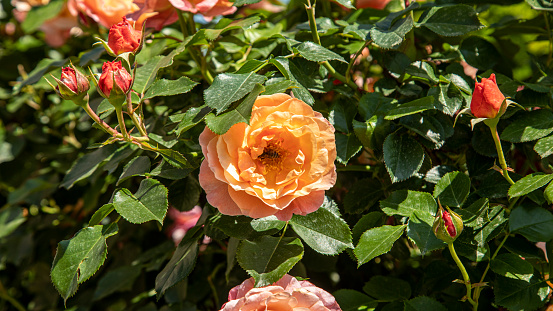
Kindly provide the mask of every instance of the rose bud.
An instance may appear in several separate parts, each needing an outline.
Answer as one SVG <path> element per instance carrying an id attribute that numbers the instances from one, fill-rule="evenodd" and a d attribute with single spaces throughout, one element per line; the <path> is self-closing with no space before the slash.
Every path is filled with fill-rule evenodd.
<path id="1" fill-rule="evenodd" d="M 470 106 L 471 112 L 476 118 L 495 118 L 498 114 L 505 99 L 505 97 L 498 88 L 496 81 L 495 74 L 491 74 L 489 78 L 483 78 L 481 82 L 476 82 L 475 89 L 473 93 Z"/>
<path id="2" fill-rule="evenodd" d="M 102 66 L 102 73 L 99 79 L 98 84 L 98 88 L 100 93 L 103 97 L 108 98 L 127 94 L 130 90 L 132 85 L 132 78 L 128 71 L 122 66 L 121 61 L 114 61 L 112 62 L 105 62 Z"/>
<path id="3" fill-rule="evenodd" d="M 134 25 L 134 21 L 132 25 L 124 16 L 123 21 L 116 24 L 112 25 L 109 31 L 108 40 L 108 45 L 111 50 L 115 56 L 119 55 L 126 52 L 132 52 L 134 55 L 138 52 L 141 46 L 141 39 L 142 35 L 141 31 L 135 30 Z"/>
<path id="4" fill-rule="evenodd" d="M 437 238 L 447 243 L 451 243 L 459 236 L 463 229 L 463 222 L 461 217 L 456 213 L 452 211 L 447 207 L 444 210 L 440 205 L 440 208 L 434 222 L 433 226 L 433 230 Z"/>
<path id="5" fill-rule="evenodd" d="M 51 84 L 51 85 L 56 91 L 63 99 L 71 100 L 84 97 L 86 95 L 89 88 L 89 81 L 84 75 L 74 68 L 72 64 L 71 65 L 62 69 L 61 77 L 58 79 L 52 76 L 57 83 L 55 87 Z"/>

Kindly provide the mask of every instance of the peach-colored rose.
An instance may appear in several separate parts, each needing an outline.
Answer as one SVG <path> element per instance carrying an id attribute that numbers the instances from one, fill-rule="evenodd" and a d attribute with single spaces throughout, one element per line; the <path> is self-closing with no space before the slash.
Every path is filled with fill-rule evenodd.
<path id="1" fill-rule="evenodd" d="M 496 82 L 495 74 L 491 74 L 489 78 L 483 78 L 481 82 L 476 82 L 474 92 L 473 92 L 470 106 L 471 112 L 476 118 L 492 118 L 496 117 L 500 110 L 502 104 L 506 97 L 500 91 Z"/>
<path id="2" fill-rule="evenodd" d="M 356 4 L 356 8 L 361 9 L 365 8 L 384 9 L 386 6 L 391 0 L 357 0 Z"/>
<path id="3" fill-rule="evenodd" d="M 137 50 L 140 48 L 142 35 L 141 31 L 135 30 L 135 22 L 129 22 L 124 16 L 122 21 L 116 24 L 113 24 L 110 28 L 108 36 L 108 46 L 116 56 L 126 52 L 130 52 L 137 53 Z"/>
<path id="4" fill-rule="evenodd" d="M 265 311 L 265 310 L 278 311 L 341 311 L 341 309 L 332 295 L 320 288 L 307 281 L 299 281 L 286 273 L 280 280 L 269 286 L 257 288 L 254 288 L 254 281 L 252 277 L 241 284 L 231 289 L 229 293 L 228 302 L 224 304 L 220 311 Z"/>
<path id="5" fill-rule="evenodd" d="M 317 210 L 323 204 L 325 192 L 334 185 L 336 178 L 335 164 L 336 148 L 333 126 L 318 112 L 302 101 L 285 94 L 276 94 L 267 96 L 259 96 L 254 104 L 249 127 L 246 123 L 235 124 L 224 135 L 216 135 L 206 127 L 199 139 L 205 158 L 201 165 L 199 179 L 201 185 L 206 192 L 209 203 L 219 209 L 221 213 L 229 215 L 246 215 L 254 218 L 258 218 L 274 215 L 281 220 L 288 221 L 294 214 L 305 215 Z"/>
<path id="6" fill-rule="evenodd" d="M 53 47 L 61 47 L 69 38 L 71 29 L 78 26 L 78 24 L 76 16 L 72 14 L 68 7 L 67 3 L 65 3 L 58 15 L 45 21 L 39 28 L 45 35 L 45 40 L 47 44 Z M 30 11 L 32 7 L 49 4 L 49 0 L 16 0 L 11 2 L 14 7 L 13 13 L 15 18 L 20 22 L 24 21 L 27 15 L 28 11 Z"/>
<path id="7" fill-rule="evenodd" d="M 183 11 L 191 12 L 195 14 L 198 13 L 204 16 L 207 21 L 211 21 L 212 18 L 219 15 L 226 15 L 234 13 L 238 9 L 232 5 L 234 4 L 227 0 L 169 0 L 174 7 Z"/>
<path id="8" fill-rule="evenodd" d="M 195 226 L 202 214 L 202 209 L 200 206 L 196 206 L 191 210 L 182 212 L 171 206 L 168 211 L 168 216 L 173 220 L 173 224 L 168 228 L 168 232 L 170 236 L 173 240 L 176 245 L 178 245 L 188 230 Z"/>
<path id="9" fill-rule="evenodd" d="M 168 0 L 134 0 L 134 2 L 139 8 L 139 10 L 127 16 L 131 19 L 137 21 L 137 29 L 141 30 L 144 20 L 146 20 L 146 28 L 153 28 L 158 31 L 162 29 L 164 26 L 172 24 L 179 18 L 176 10 Z"/>
<path id="10" fill-rule="evenodd" d="M 95 21 L 107 28 L 109 28 L 113 25 L 121 21 L 123 17 L 136 11 L 140 8 L 137 5 L 133 3 L 133 0 L 73 0 L 75 4 L 75 9 L 82 12 L 87 15 Z M 78 15 L 75 12 L 74 15 Z"/>

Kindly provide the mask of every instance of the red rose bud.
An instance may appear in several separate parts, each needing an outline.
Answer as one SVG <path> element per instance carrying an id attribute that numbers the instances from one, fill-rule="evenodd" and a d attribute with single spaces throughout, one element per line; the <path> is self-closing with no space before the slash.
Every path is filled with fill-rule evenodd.
<path id="1" fill-rule="evenodd" d="M 505 98 L 499 89 L 496 82 L 495 74 L 491 74 L 490 78 L 483 78 L 481 82 L 476 82 L 475 89 L 473 93 L 470 108 L 473 115 L 477 118 L 495 118 L 498 114 Z"/>
<path id="2" fill-rule="evenodd" d="M 121 61 L 115 61 L 113 62 L 105 62 L 102 67 L 102 73 L 98 81 L 98 87 L 104 97 L 108 98 L 120 95 L 128 94 L 132 85 L 132 77 L 126 69 L 122 67 Z"/>
<path id="3" fill-rule="evenodd" d="M 71 65 L 62 69 L 62 71 L 60 79 L 53 77 L 57 84 L 54 88 L 59 95 L 64 99 L 71 100 L 84 97 L 89 88 L 89 83 L 88 79 Z"/>
<path id="4" fill-rule="evenodd" d="M 111 26 L 108 37 L 108 45 L 111 50 L 115 55 L 119 55 L 123 53 L 128 52 L 137 53 L 139 49 L 142 35 L 140 31 L 135 30 L 133 25 L 123 16 L 123 21 L 118 23 Z"/>
<path id="5" fill-rule="evenodd" d="M 459 236 L 463 229 L 463 222 L 461 217 L 456 213 L 452 211 L 446 207 L 447 211 L 441 207 L 440 208 L 434 222 L 433 226 L 433 230 L 437 238 L 447 243 L 451 243 Z"/>

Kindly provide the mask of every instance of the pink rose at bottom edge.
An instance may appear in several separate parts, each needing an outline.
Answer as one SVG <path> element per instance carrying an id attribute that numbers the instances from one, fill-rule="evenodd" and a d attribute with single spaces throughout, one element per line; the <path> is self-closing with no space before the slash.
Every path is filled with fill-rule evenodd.
<path id="1" fill-rule="evenodd" d="M 291 275 L 286 274 L 278 281 L 268 286 L 258 288 L 254 288 L 255 282 L 253 278 L 248 279 L 241 284 L 231 289 L 228 297 L 229 301 L 223 305 L 221 311 L 235 311 L 245 307 L 244 310 L 259 311 L 263 310 L 282 311 L 302 310 L 319 311 L 341 311 L 340 307 L 333 296 L 329 293 L 307 281 L 299 281 Z"/>
<path id="2" fill-rule="evenodd" d="M 202 209 L 200 206 L 196 206 L 189 211 L 182 212 L 171 206 L 168 211 L 168 216 L 173 220 L 173 224 L 168 228 L 168 234 L 173 240 L 176 246 L 178 245 L 188 230 L 195 226 L 202 214 Z M 204 241 L 204 245 L 210 242 L 208 241 Z"/>

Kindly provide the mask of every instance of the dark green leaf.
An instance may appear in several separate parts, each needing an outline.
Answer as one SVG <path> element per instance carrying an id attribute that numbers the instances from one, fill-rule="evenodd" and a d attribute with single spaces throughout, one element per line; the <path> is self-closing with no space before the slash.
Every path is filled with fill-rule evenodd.
<path id="1" fill-rule="evenodd" d="M 522 112 L 520 117 L 506 127 L 501 134 L 501 139 L 507 141 L 515 143 L 531 141 L 536 140 L 548 135 L 553 132 L 553 112 L 546 109 L 537 110 L 526 112 Z"/>
<path id="2" fill-rule="evenodd" d="M 23 216 L 23 212 L 22 207 L 12 206 L 3 209 L 0 213 L 0 239 L 9 235 L 23 223 L 27 220 Z"/>
<path id="3" fill-rule="evenodd" d="M 366 231 L 373 228 L 382 226 L 386 218 L 385 214 L 381 212 L 371 212 L 364 215 L 355 225 L 352 231 L 353 243 L 357 244 L 362 234 Z"/>
<path id="4" fill-rule="evenodd" d="M 547 11 L 553 11 L 553 2 L 550 0 L 526 0 L 526 1 L 533 9 Z"/>
<path id="5" fill-rule="evenodd" d="M 113 293 L 123 291 L 127 291 L 131 290 L 134 284 L 136 278 L 140 275 L 141 271 L 140 266 L 123 266 L 112 270 L 109 270 L 99 281 L 93 297 L 93 301 L 97 301 Z"/>
<path id="6" fill-rule="evenodd" d="M 188 276 L 193 269 L 198 252 L 198 246 L 197 241 L 202 235 L 201 227 L 199 226 L 189 230 L 178 246 L 170 260 L 160 273 L 157 276 L 155 282 L 155 288 L 158 298 L 165 293 L 166 290 L 178 283 Z"/>
<path id="7" fill-rule="evenodd" d="M 392 133 L 385 139 L 383 147 L 384 159 L 387 170 L 393 183 L 404 180 L 416 174 L 422 165 L 424 158 L 424 150 L 415 140 L 407 135 L 402 135 L 398 133 Z"/>
<path id="8" fill-rule="evenodd" d="M 397 278 L 378 275 L 371 278 L 363 287 L 363 291 L 372 297 L 379 301 L 389 302 L 391 301 L 408 299 L 411 295 L 411 288 L 409 283 L 403 280 Z"/>
<path id="9" fill-rule="evenodd" d="M 522 235 L 532 242 L 549 241 L 553 238 L 553 215 L 549 211 L 537 206 L 519 206 L 512 211 L 509 220 L 509 228 L 511 232 L 523 234 Z"/>
<path id="10" fill-rule="evenodd" d="M 212 111 L 213 109 L 204 105 L 199 107 L 192 107 L 188 109 L 185 113 L 176 115 L 170 116 L 171 121 L 179 123 L 176 128 L 172 131 L 167 134 L 174 134 L 179 136 L 202 121 L 206 115 Z"/>
<path id="11" fill-rule="evenodd" d="M 268 236 L 264 236 L 255 241 L 242 240 L 238 250 L 237 259 L 239 264 L 245 270 L 255 279 L 255 285 L 258 287 L 269 285 L 277 281 L 293 267 L 303 256 L 304 250 L 301 241 L 297 238 L 286 237 L 282 238 Z"/>
<path id="12" fill-rule="evenodd" d="M 389 215 L 398 215 L 410 217 L 415 213 L 419 213 L 422 215 L 435 215 L 437 206 L 436 202 L 430 193 L 407 190 L 400 190 L 394 192 L 387 198 L 381 201 L 380 204 L 382 211 Z"/>
<path id="13" fill-rule="evenodd" d="M 405 36 L 413 27 L 413 20 L 410 15 L 397 21 L 389 28 L 381 28 L 377 22 L 377 27 L 370 29 L 370 36 L 374 43 L 381 47 L 385 49 L 390 49 L 402 43 Z"/>
<path id="14" fill-rule="evenodd" d="M 416 26 L 424 26 L 436 33 L 442 36 L 460 36 L 472 31 L 478 30 L 483 26 L 479 20 L 476 12 L 473 7 L 466 5 L 455 5 L 451 6 L 446 6 L 440 7 L 436 6 L 432 7 L 429 11 L 425 12 L 424 17 Z"/>
<path id="15" fill-rule="evenodd" d="M 436 149 L 442 147 L 445 143 L 447 138 L 451 137 L 454 134 L 453 125 L 449 117 L 441 113 L 439 113 L 434 115 L 420 114 L 408 116 L 401 119 L 401 124 L 415 132 L 434 144 Z"/>
<path id="16" fill-rule="evenodd" d="M 442 177 L 439 182 L 435 186 L 433 194 L 435 198 L 440 200 L 441 204 L 446 206 L 453 207 L 460 207 L 466 199 L 470 191 L 470 187 L 471 183 L 469 177 L 463 173 L 459 172 L 451 172 Z"/>
<path id="17" fill-rule="evenodd" d="M 518 255 L 510 253 L 506 253 L 502 254 L 499 254 L 496 258 L 491 261 L 490 267 L 492 271 L 499 275 L 510 278 L 517 279 L 523 279 L 525 280 L 532 276 L 534 272 L 533 265 L 522 258 Z"/>
<path id="18" fill-rule="evenodd" d="M 362 147 L 361 143 L 354 134 L 351 133 L 347 135 L 340 133 L 335 133 L 336 141 L 337 156 L 337 160 L 344 165 L 348 163 L 350 159 L 354 156 L 360 151 Z"/>
<path id="19" fill-rule="evenodd" d="M 147 99 L 152 98 L 158 96 L 168 96 L 181 94 L 189 92 L 192 88 L 198 84 L 198 83 L 191 80 L 187 77 L 183 76 L 176 80 L 159 79 L 154 83 L 152 85 L 146 92 L 143 99 Z"/>
<path id="20" fill-rule="evenodd" d="M 433 102 L 434 102 L 434 97 L 430 96 L 420 98 L 400 105 L 393 109 L 387 112 L 385 118 L 387 120 L 394 120 L 404 116 L 415 114 L 423 111 L 431 109 L 435 109 Z"/>
<path id="21" fill-rule="evenodd" d="M 118 147 L 115 145 L 107 145 L 92 152 L 80 158 L 74 163 L 72 167 L 62 181 L 59 187 L 63 187 L 69 189 L 77 182 L 91 175 L 95 171 L 98 166 L 117 150 Z"/>
<path id="22" fill-rule="evenodd" d="M 414 298 L 404 302 L 405 307 L 403 311 L 448 311 L 443 305 L 433 298 L 424 296 L 420 296 L 415 298 Z"/>
<path id="23" fill-rule="evenodd" d="M 87 227 L 81 230 L 71 239 L 61 241 L 58 246 L 52 267 L 51 274 L 52 281 L 59 293 L 65 301 L 77 291 L 78 284 L 82 283 L 92 276 L 100 267 L 104 263 L 107 253 L 106 238 L 117 233 L 118 228 L 116 224 L 111 224 L 107 226 L 101 226 Z"/>
<path id="24" fill-rule="evenodd" d="M 100 224 L 102 220 L 112 212 L 115 208 L 113 204 L 109 203 L 105 204 L 94 213 L 89 222 L 88 226 L 94 226 Z"/>
<path id="25" fill-rule="evenodd" d="M 320 62 L 333 60 L 337 60 L 342 62 L 347 63 L 343 58 L 343 57 L 336 53 L 329 50 L 324 47 L 309 41 L 306 41 L 295 47 L 297 49 L 301 56 L 310 61 L 316 62 Z"/>
<path id="26" fill-rule="evenodd" d="M 363 145 L 364 147 L 371 148 L 371 142 L 373 138 L 373 134 L 377 125 L 377 116 L 373 116 L 373 117 L 366 121 L 362 122 L 355 120 L 352 121 L 354 133 Z"/>
<path id="27" fill-rule="evenodd" d="M 260 21 L 260 16 L 253 16 L 240 20 L 236 20 L 234 21 L 230 19 L 225 18 L 221 19 L 213 29 L 205 29 L 205 37 L 209 40 L 214 40 L 218 37 L 225 32 L 235 29 L 245 29 Z M 244 0 L 247 1 L 251 0 Z"/>
<path id="28" fill-rule="evenodd" d="M 508 192 L 509 197 L 513 198 L 529 194 L 529 193 L 546 185 L 553 179 L 553 174 L 534 173 L 529 175 L 528 175 L 515 182 L 515 184 L 511 186 Z"/>
<path id="29" fill-rule="evenodd" d="M 495 303 L 500 306 L 504 306 L 510 310 L 535 310 L 544 305 L 548 295 L 549 289 L 545 281 L 541 280 L 536 276 L 523 280 L 497 276 L 494 285 Z"/>
<path id="30" fill-rule="evenodd" d="M 300 81 L 303 80 L 302 76 L 303 74 L 301 70 L 297 68 L 295 64 L 288 59 L 283 57 L 277 57 L 268 61 L 274 65 L 280 71 L 283 76 L 292 81 L 296 83 L 297 88 L 293 90 L 294 95 L 299 99 L 310 105 L 314 105 L 314 98 L 307 89 Z"/>
<path id="31" fill-rule="evenodd" d="M 118 180 L 117 185 L 118 185 L 123 181 L 133 176 L 141 176 L 145 173 L 150 172 L 150 161 L 149 157 L 145 156 L 138 156 L 133 159 L 127 164 L 125 166 L 121 175 Z"/>
<path id="32" fill-rule="evenodd" d="M 362 293 L 355 290 L 349 289 L 341 289 L 333 293 L 333 295 L 338 303 L 342 311 L 347 311 L 370 310 L 377 307 L 378 302 L 366 295 Z"/>
<path id="33" fill-rule="evenodd" d="M 460 47 L 460 51 L 467 63 L 476 68 L 483 70 L 491 69 L 497 64 L 500 59 L 498 56 L 500 54 L 492 43 L 485 39 L 477 36 L 471 36 L 462 40 Z"/>
<path id="34" fill-rule="evenodd" d="M 359 213 L 363 212 L 367 210 L 377 202 L 384 194 L 384 190 L 381 183 L 378 180 L 370 178 L 371 179 L 361 179 L 351 186 L 345 197 L 343 202 L 346 213 Z"/>
<path id="35" fill-rule="evenodd" d="M 451 84 L 441 83 L 433 87 L 428 91 L 427 95 L 432 95 L 436 99 L 434 103 L 436 109 L 441 111 L 445 114 L 452 116 L 462 107 L 463 103 L 463 98 L 457 89 L 456 92 L 452 90 Z"/>
<path id="36" fill-rule="evenodd" d="M 436 237 L 432 227 L 434 220 L 433 214 L 417 212 L 412 215 L 409 219 L 407 231 L 407 236 L 414 241 L 420 250 L 423 255 L 431 251 L 439 249 L 444 247 L 447 245 L 441 240 Z"/>
<path id="37" fill-rule="evenodd" d="M 412 76 L 419 77 L 429 81 L 429 84 L 434 84 L 438 82 L 440 80 L 436 77 L 433 66 L 428 62 L 420 61 L 416 61 L 406 68 L 405 71 L 408 74 Z"/>
<path id="38" fill-rule="evenodd" d="M 319 208 L 318 210 L 305 216 L 294 215 L 290 221 L 293 229 L 311 248 L 320 253 L 328 255 L 336 255 L 348 248 L 353 248 L 351 232 L 346 222 L 342 219 L 325 208 Z"/>
<path id="39" fill-rule="evenodd" d="M 553 136 L 550 136 L 539 139 L 534 146 L 534 150 L 539 154 L 541 158 L 545 158 L 553 154 Z"/>
<path id="40" fill-rule="evenodd" d="M 220 74 L 214 79 L 213 83 L 209 88 L 205 90 L 204 95 L 205 103 L 210 107 L 216 109 L 217 113 L 218 114 L 224 111 L 234 102 L 242 98 L 253 90 L 256 86 L 256 84 L 262 84 L 266 80 L 266 76 L 259 75 L 252 72 L 246 74 L 232 74 L 228 73 Z"/>
<path id="41" fill-rule="evenodd" d="M 358 261 L 358 267 L 365 263 L 378 256 L 388 252 L 392 247 L 394 243 L 403 233 L 407 225 L 392 226 L 386 225 L 384 226 L 370 229 L 363 233 L 357 245 L 354 250 L 354 253 Z"/>
<path id="42" fill-rule="evenodd" d="M 142 181 L 138 190 L 134 195 L 127 189 L 123 188 L 115 192 L 113 200 L 113 204 L 118 213 L 129 222 L 138 224 L 146 222 L 151 220 L 155 220 L 162 224 L 166 214 L 168 206 L 167 194 L 168 192 L 166 187 L 156 180 L 150 178 Z"/>

